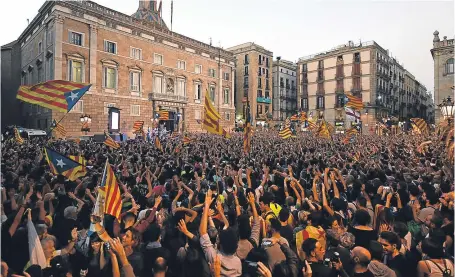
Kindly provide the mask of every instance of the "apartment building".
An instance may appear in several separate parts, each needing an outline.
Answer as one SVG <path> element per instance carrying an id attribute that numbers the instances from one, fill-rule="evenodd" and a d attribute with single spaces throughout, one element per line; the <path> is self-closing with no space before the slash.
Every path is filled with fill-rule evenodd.
<path id="1" fill-rule="evenodd" d="M 301 58 L 298 63 L 298 98 L 299 108 L 327 121 L 334 124 L 337 131 L 341 132 L 358 123 L 346 119 L 344 108 L 345 102 L 345 94 L 351 94 L 362 99 L 364 107 L 361 113 L 360 122 L 363 132 L 370 133 L 375 132 L 376 123 L 386 117 L 393 117 L 403 121 L 416 116 L 426 117 L 424 102 L 420 99 L 420 95 L 427 95 L 426 88 L 422 85 L 386 50 L 374 41 L 357 43 L 350 41 L 346 44 L 341 45 L 324 52 Z M 410 92 L 408 96 L 406 89 Z"/>
<path id="2" fill-rule="evenodd" d="M 236 97 L 235 103 L 236 111 L 236 118 L 238 122 L 242 122 L 245 118 L 246 105 L 250 104 L 251 119 L 253 124 L 264 124 L 268 119 L 272 119 L 272 73 L 273 53 L 261 46 L 251 42 L 242 44 L 225 49 L 232 52 L 236 59 L 236 87 L 235 91 Z"/>
<path id="3" fill-rule="evenodd" d="M 273 103 L 272 107 L 273 115 L 273 120 L 282 121 L 291 116 L 297 113 L 297 65 L 290 61 L 283 60 L 278 56 L 273 63 L 272 75 L 273 73 Z"/>
<path id="4" fill-rule="evenodd" d="M 86 114 L 92 116 L 91 133 L 101 133 L 108 128 L 108 107 L 116 107 L 121 109 L 120 125 L 121 132 L 130 133 L 135 120 L 144 120 L 146 127 L 152 125 L 158 111 L 167 110 L 170 114 L 170 120 L 163 122 L 168 129 L 194 131 L 202 131 L 200 122 L 203 117 L 204 96 L 207 92 L 222 116 L 221 125 L 226 129 L 234 128 L 234 83 L 235 57 L 229 52 L 171 31 L 166 26 L 157 7 L 157 1 L 140 1 L 138 11 L 130 16 L 97 4 L 91 1 L 48 1 L 43 4 L 38 14 L 19 37 L 17 42 L 20 46 L 21 84 L 30 85 L 48 80 L 59 79 L 92 84 L 91 88 L 62 121 L 70 137 L 81 135 L 80 116 Z M 21 126 L 44 129 L 49 127 L 53 119 L 59 120 L 64 114 L 21 102 L 21 109 L 23 118 Z M 8 93 L 16 93 L 18 85 Z"/>
<path id="5" fill-rule="evenodd" d="M 449 96 L 454 100 L 454 39 L 449 39 L 445 35 L 441 41 L 440 39 L 438 30 L 433 33 L 433 49 L 430 50 L 434 61 L 434 106 L 435 122 L 438 123 L 441 119 L 441 114 L 438 105 Z"/>

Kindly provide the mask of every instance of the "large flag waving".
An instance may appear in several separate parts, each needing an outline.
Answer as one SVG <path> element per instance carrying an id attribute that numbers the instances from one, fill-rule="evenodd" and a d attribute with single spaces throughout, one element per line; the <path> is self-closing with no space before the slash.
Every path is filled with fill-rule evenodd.
<path id="1" fill-rule="evenodd" d="M 300 120 L 301 122 L 305 122 L 307 120 L 307 116 L 306 112 L 302 111 L 300 114 Z"/>
<path id="2" fill-rule="evenodd" d="M 18 144 L 22 144 L 24 143 L 24 139 L 21 136 L 17 128 L 14 128 L 14 131 L 15 139 Z"/>
<path id="3" fill-rule="evenodd" d="M 292 137 L 292 132 L 290 128 L 289 127 L 285 127 L 284 129 L 279 132 L 279 136 L 283 139 L 287 139 Z"/>
<path id="4" fill-rule="evenodd" d="M 66 177 L 70 180 L 73 181 L 80 177 L 85 176 L 86 170 L 84 166 L 78 162 L 55 151 L 49 148 L 45 147 L 44 150 L 46 159 L 49 165 L 51 172 L 56 175 L 60 174 Z"/>
<path id="5" fill-rule="evenodd" d="M 207 130 L 210 133 L 214 134 L 221 135 L 227 138 L 231 138 L 230 137 L 229 133 L 224 130 L 220 125 L 219 121 L 221 118 L 221 116 L 216 110 L 208 96 L 208 92 L 206 92 L 204 106 L 204 112 L 203 129 Z"/>
<path id="6" fill-rule="evenodd" d="M 107 160 L 106 163 L 101 183 L 100 185 L 101 189 L 101 193 L 105 193 L 104 209 L 104 213 L 114 216 L 118 220 L 120 221 L 120 216 L 122 205 L 121 194 L 117 180 L 115 174 Z"/>
<path id="7" fill-rule="evenodd" d="M 360 113 L 357 111 L 356 111 L 349 107 L 345 107 L 345 111 L 347 119 L 351 121 L 359 121 L 360 119 Z"/>
<path id="8" fill-rule="evenodd" d="M 320 137 L 327 138 L 331 138 L 330 136 L 330 132 L 327 123 L 324 121 L 322 121 L 317 132 L 317 135 Z"/>
<path id="9" fill-rule="evenodd" d="M 428 134 L 429 130 L 428 126 L 424 119 L 420 118 L 411 118 L 410 121 L 415 124 L 418 129 L 424 134 Z"/>
<path id="10" fill-rule="evenodd" d="M 84 84 L 61 80 L 52 80 L 32 86 L 20 86 L 16 98 L 28 103 L 35 104 L 43 107 L 62 112 L 69 112 L 82 96 L 88 91 L 92 84 Z"/>
<path id="11" fill-rule="evenodd" d="M 104 144 L 114 149 L 116 149 L 120 148 L 120 144 L 110 137 L 109 134 L 108 135 L 105 131 L 105 139 Z"/>

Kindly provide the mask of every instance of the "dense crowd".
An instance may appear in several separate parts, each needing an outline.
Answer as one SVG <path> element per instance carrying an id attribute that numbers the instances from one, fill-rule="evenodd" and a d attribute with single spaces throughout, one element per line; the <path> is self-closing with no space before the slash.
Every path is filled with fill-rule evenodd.
<path id="1" fill-rule="evenodd" d="M 1 190 L 2 194 L 1 233 L 1 276 L 115 276 L 169 276 L 173 277 L 238 276 L 291 277 L 354 276 L 359 277 L 454 276 L 453 259 L 454 232 L 453 221 L 453 165 L 447 160 L 444 145 L 436 136 L 414 136 L 406 134 L 385 137 L 375 136 L 359 136 L 349 143 L 344 143 L 342 135 L 335 135 L 332 140 L 318 138 L 311 134 L 298 133 L 296 138 L 283 140 L 273 131 L 256 131 L 252 139 L 250 154 L 244 155 L 242 134 L 234 134 L 231 139 L 205 134 L 189 134 L 192 140 L 187 146 L 182 146 L 182 136 L 162 139 L 163 150 L 158 150 L 153 143 L 137 139 L 121 143 L 121 148 L 115 150 L 94 141 L 75 142 L 60 140 L 31 139 L 20 145 L 13 140 L 2 142 Z M 106 159 L 114 169 L 122 195 L 122 212 L 119 220 L 107 214 L 103 216 L 93 214 Z M 64 155 L 81 155 L 87 160 L 87 175 L 74 181 L 67 180 L 61 175 L 53 176 L 41 149 L 46 145 Z M 32 264 L 31 247 L 38 247 L 45 257 L 45 265 Z M 30 241 L 30 230 L 35 230 L 39 238 L 38 244 Z"/>

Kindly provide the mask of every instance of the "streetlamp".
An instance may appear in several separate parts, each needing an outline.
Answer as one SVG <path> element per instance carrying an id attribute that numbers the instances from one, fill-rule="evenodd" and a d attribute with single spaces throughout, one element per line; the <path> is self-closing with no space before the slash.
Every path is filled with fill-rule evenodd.
<path id="1" fill-rule="evenodd" d="M 446 99 L 443 99 L 442 104 L 441 102 L 438 106 L 440 109 L 443 116 L 444 120 L 447 120 L 449 124 L 450 124 L 454 116 L 454 103 L 449 95 Z"/>
<path id="2" fill-rule="evenodd" d="M 82 124 L 81 131 L 86 133 L 85 134 L 87 135 L 87 131 L 88 132 L 90 131 L 90 127 L 89 124 L 91 124 L 91 117 L 88 115 L 81 115 L 80 120 Z"/>

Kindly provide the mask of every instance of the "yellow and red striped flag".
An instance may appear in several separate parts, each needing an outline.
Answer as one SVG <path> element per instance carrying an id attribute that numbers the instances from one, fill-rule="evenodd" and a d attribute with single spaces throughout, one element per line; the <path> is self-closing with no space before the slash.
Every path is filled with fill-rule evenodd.
<path id="1" fill-rule="evenodd" d="M 410 121 L 415 124 L 416 127 L 420 130 L 422 134 L 428 134 L 429 130 L 428 126 L 424 119 L 420 118 L 411 118 Z"/>
<path id="2" fill-rule="evenodd" d="M 24 143 L 24 139 L 21 137 L 19 132 L 17 128 L 14 128 L 15 141 L 19 144 L 23 144 Z"/>
<path id="3" fill-rule="evenodd" d="M 350 107 L 351 107 L 356 110 L 360 111 L 363 107 L 363 103 L 361 98 L 356 97 L 352 95 L 346 94 L 346 98 L 347 102 L 346 102 L 345 106 Z"/>
<path id="4" fill-rule="evenodd" d="M 104 213 L 114 216 L 120 222 L 120 217 L 122 206 L 121 194 L 120 189 L 115 175 L 107 159 L 102 179 L 100 186 L 101 188 L 100 190 L 105 194 L 104 209 Z"/>
<path id="5" fill-rule="evenodd" d="M 294 116 L 293 114 L 290 118 L 291 121 L 298 121 L 299 119 L 299 117 L 296 113 Z"/>
<path id="6" fill-rule="evenodd" d="M 355 162 L 356 162 L 360 160 L 361 156 L 360 152 L 358 151 L 354 154 L 353 159 Z"/>
<path id="7" fill-rule="evenodd" d="M 69 112 L 84 94 L 88 91 L 92 84 L 84 84 L 61 80 L 52 80 L 46 82 L 37 84 L 32 86 L 20 86 L 16 98 L 22 101 L 65 113 Z"/>
<path id="8" fill-rule="evenodd" d="M 135 121 L 133 125 L 133 133 L 141 133 L 142 135 L 143 131 L 144 121 L 142 121 L 138 120 L 140 121 Z"/>
<path id="9" fill-rule="evenodd" d="M 185 146 L 189 144 L 189 142 L 190 144 L 192 140 L 186 135 L 185 135 L 183 139 L 183 145 L 185 145 Z"/>
<path id="10" fill-rule="evenodd" d="M 163 111 L 165 110 L 161 111 L 158 112 L 159 116 L 159 120 L 169 120 L 169 111 Z"/>
<path id="11" fill-rule="evenodd" d="M 53 125 L 54 131 L 55 131 L 61 135 L 62 137 L 66 137 L 67 132 L 66 131 L 65 127 L 60 123 L 58 121 L 57 123 L 55 119 L 54 118 Z"/>
<path id="12" fill-rule="evenodd" d="M 308 129 L 311 131 L 316 131 L 318 127 L 316 121 L 315 121 L 312 119 L 308 119 Z"/>
<path id="13" fill-rule="evenodd" d="M 300 121 L 303 122 L 307 120 L 307 116 L 306 112 L 302 111 L 300 114 Z"/>
<path id="14" fill-rule="evenodd" d="M 317 132 L 317 135 L 320 137 L 327 138 L 331 138 L 329 130 L 326 122 L 324 121 L 322 121 Z"/>
<path id="15" fill-rule="evenodd" d="M 120 148 L 120 144 L 112 139 L 105 131 L 105 139 L 104 144 L 114 149 L 116 149 Z"/>
<path id="16" fill-rule="evenodd" d="M 288 127 L 285 128 L 279 132 L 279 136 L 283 139 L 287 139 L 291 137 L 292 137 L 292 132 L 290 128 Z"/>

